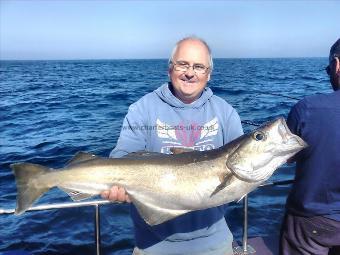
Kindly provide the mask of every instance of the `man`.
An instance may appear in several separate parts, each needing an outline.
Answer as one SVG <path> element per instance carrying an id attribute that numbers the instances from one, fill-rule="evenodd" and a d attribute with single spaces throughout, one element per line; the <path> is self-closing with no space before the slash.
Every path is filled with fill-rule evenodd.
<path id="1" fill-rule="evenodd" d="M 121 157 L 128 153 L 142 150 L 165 153 L 170 153 L 172 147 L 179 147 L 183 149 L 207 150 L 219 147 L 227 143 L 243 134 L 239 116 L 235 110 L 224 100 L 214 95 L 210 89 L 205 86 L 209 80 L 213 66 L 211 52 L 207 44 L 203 40 L 193 37 L 182 39 L 177 43 L 170 58 L 168 71 L 170 82 L 163 85 L 151 93 L 147 94 L 131 106 L 124 120 L 122 130 L 116 146 L 109 156 L 114 157 Z M 224 219 L 225 206 L 192 212 L 169 221 L 152 227 L 146 224 L 132 204 L 131 209 L 131 216 L 134 224 L 136 247 L 133 254 L 204 254 L 225 255 L 232 254 L 232 235 Z M 130 201 L 123 188 L 114 187 L 109 191 L 102 192 L 102 197 L 111 200 Z"/>
<path id="2" fill-rule="evenodd" d="M 284 255 L 307 254 L 313 255 L 334 254 L 340 255 L 340 136 L 340 38 L 331 48 L 327 70 L 334 92 L 329 94 L 319 94 L 305 98 L 294 106 L 288 116 L 288 125 L 293 133 L 297 134 L 306 141 L 309 146 L 294 157 L 296 164 L 296 173 L 295 180 L 287 201 L 285 218 L 281 230 L 280 254 Z"/>

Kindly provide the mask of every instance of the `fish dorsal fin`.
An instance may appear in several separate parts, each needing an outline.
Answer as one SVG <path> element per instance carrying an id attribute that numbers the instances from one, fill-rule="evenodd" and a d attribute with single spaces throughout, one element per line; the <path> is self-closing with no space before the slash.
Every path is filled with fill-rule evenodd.
<path id="1" fill-rule="evenodd" d="M 211 197 L 219 192 L 232 183 L 233 179 L 235 178 L 234 175 L 229 173 L 229 174 L 224 175 L 221 179 L 221 182 L 212 193 L 210 196 Z"/>
<path id="2" fill-rule="evenodd" d="M 144 159 L 148 157 L 157 156 L 164 156 L 164 154 L 156 152 L 143 151 L 140 151 L 136 152 L 132 152 L 124 156 L 123 158 L 136 159 Z"/>
<path id="3" fill-rule="evenodd" d="M 173 147 L 169 149 L 171 150 L 169 151 L 173 152 L 171 153 L 175 155 L 176 154 L 180 154 L 194 151 L 194 149 L 189 148 Z"/>
<path id="4" fill-rule="evenodd" d="M 139 195 L 135 196 L 129 193 L 129 197 L 141 216 L 147 224 L 151 225 L 151 226 L 160 224 L 167 221 L 184 214 L 190 212 L 190 210 L 179 210 L 173 209 L 161 208 L 156 205 L 149 203 L 144 200 L 141 203 L 137 196 Z"/>
<path id="5" fill-rule="evenodd" d="M 98 157 L 94 155 L 89 153 L 83 152 L 79 151 L 81 152 L 77 152 L 73 158 L 67 163 L 67 166 L 73 165 L 81 162 L 97 158 Z"/>
<path id="6" fill-rule="evenodd" d="M 95 195 L 90 194 L 82 193 L 76 190 L 71 189 L 63 187 L 59 187 L 61 186 L 57 187 L 59 188 L 69 195 L 73 201 L 79 201 L 87 199 L 92 197 Z"/>

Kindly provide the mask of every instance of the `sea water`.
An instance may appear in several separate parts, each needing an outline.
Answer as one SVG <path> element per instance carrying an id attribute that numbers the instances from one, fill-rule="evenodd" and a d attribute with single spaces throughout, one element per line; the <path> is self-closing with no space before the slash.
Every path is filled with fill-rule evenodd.
<path id="1" fill-rule="evenodd" d="M 129 105 L 147 93 L 153 91 L 168 80 L 166 59 L 158 60 L 93 60 L 71 61 L 0 61 L 0 208 L 15 208 L 16 190 L 14 177 L 9 167 L 11 163 L 27 161 L 55 168 L 62 167 L 77 151 L 86 151 L 102 156 L 107 156 L 115 145 L 120 132 L 121 125 Z M 242 120 L 257 123 L 263 123 L 279 116 L 286 117 L 291 107 L 300 99 L 310 94 L 331 92 L 329 79 L 324 70 L 328 58 L 296 58 L 294 59 L 216 59 L 209 85 L 213 92 L 227 101 L 237 110 Z M 7 215 L 0 215 L 0 252 L 15 250 L 24 250 L 36 254 L 94 254 L 94 207 L 89 207 L 27 212 L 21 216 Z M 290 187 L 283 186 L 260 188 L 249 195 L 249 236 L 265 236 L 278 235 L 286 198 Z M 131 254 L 134 243 L 132 223 L 129 217 L 129 205 L 118 204 L 101 206 L 101 234 L 103 254 Z M 240 239 L 242 234 L 242 203 L 231 203 L 225 217 L 236 239 Z M 68 196 L 56 188 L 41 197 L 38 204 L 69 202 Z M 293 179 L 294 166 L 285 165 L 275 173 L 271 180 Z M 244 123 L 244 130 L 249 131 L 255 127 Z"/>

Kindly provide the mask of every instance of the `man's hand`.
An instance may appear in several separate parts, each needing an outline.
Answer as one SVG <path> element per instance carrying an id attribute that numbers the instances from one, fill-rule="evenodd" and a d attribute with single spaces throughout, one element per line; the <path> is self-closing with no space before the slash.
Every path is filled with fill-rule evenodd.
<path id="1" fill-rule="evenodd" d="M 116 186 L 112 186 L 110 190 L 106 190 L 101 193 L 101 197 L 104 199 L 112 201 L 127 202 L 129 202 L 130 204 L 131 201 L 124 188 Z"/>

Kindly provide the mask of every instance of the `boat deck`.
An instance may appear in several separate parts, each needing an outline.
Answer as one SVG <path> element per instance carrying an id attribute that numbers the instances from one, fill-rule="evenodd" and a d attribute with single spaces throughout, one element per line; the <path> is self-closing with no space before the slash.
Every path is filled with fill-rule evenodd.
<path id="1" fill-rule="evenodd" d="M 247 252 L 244 252 L 242 245 L 242 242 L 235 242 L 233 243 L 234 249 L 234 255 L 243 255 L 247 254 L 258 255 L 278 255 L 279 240 L 277 236 L 273 237 L 256 237 L 250 238 L 248 239 Z"/>

